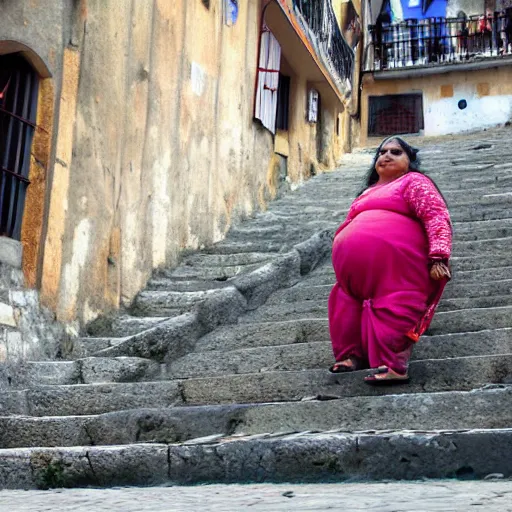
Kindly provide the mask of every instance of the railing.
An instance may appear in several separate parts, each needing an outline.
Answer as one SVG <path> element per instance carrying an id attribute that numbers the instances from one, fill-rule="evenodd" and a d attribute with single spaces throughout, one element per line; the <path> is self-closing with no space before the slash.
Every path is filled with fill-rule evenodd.
<path id="1" fill-rule="evenodd" d="M 309 0 L 293 0 L 296 15 L 302 26 L 304 31 L 317 54 L 321 59 L 333 78 L 342 94 L 349 94 L 352 88 L 352 80 L 354 61 L 354 53 L 342 35 L 331 4 L 329 0 L 318 0 L 313 2 Z"/>
<path id="2" fill-rule="evenodd" d="M 369 49 L 374 51 L 368 53 L 365 68 L 369 70 L 375 70 L 448 63 L 461 62 L 476 58 L 481 58 L 512 54 L 512 19 L 510 15 L 496 14 L 486 16 L 471 16 L 467 18 L 430 18 L 422 20 L 411 19 L 395 24 L 384 23 L 370 26 L 371 42 Z"/>
<path id="3" fill-rule="evenodd" d="M 38 85 L 38 78 L 30 67 L 21 57 L 15 56 L 0 57 L 0 212 L 0 236 L 6 236 L 19 240 L 21 235 L 21 225 L 27 187 L 30 183 L 28 178 L 30 163 L 30 150 L 35 129 Z"/>

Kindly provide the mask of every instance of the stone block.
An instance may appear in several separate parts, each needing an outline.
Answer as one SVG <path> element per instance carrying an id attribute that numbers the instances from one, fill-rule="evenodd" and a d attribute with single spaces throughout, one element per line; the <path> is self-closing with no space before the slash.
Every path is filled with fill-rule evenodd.
<path id="1" fill-rule="evenodd" d="M 239 290 L 233 286 L 213 291 L 201 302 L 195 306 L 198 320 L 205 333 L 211 331 L 221 325 L 236 323 L 238 319 L 247 309 L 247 302 L 245 298 Z"/>
<path id="2" fill-rule="evenodd" d="M 280 288 L 290 286 L 296 283 L 300 278 L 300 256 L 297 250 L 293 250 L 286 254 L 277 258 L 272 262 L 265 265 L 247 274 L 232 279 L 232 284 L 240 291 L 247 301 L 249 309 L 254 309 L 264 303 L 273 292 Z"/>
<path id="3" fill-rule="evenodd" d="M 41 386 L 37 388 L 27 390 L 26 394 L 28 406 L 32 416 L 43 416 L 84 415 L 99 414 L 118 410 L 150 407 L 170 407 L 182 402 L 179 381 L 163 381 L 160 382 L 118 383 L 60 386 Z"/>
<path id="4" fill-rule="evenodd" d="M 4 303 L 0 303 L 0 324 L 12 327 L 16 327 L 16 322 L 14 316 L 14 309 L 9 305 Z"/>
<path id="5" fill-rule="evenodd" d="M 300 256 L 300 270 L 303 275 L 310 272 L 331 253 L 333 237 L 333 231 L 329 230 L 325 230 L 315 234 L 307 240 L 294 246 L 294 249 L 297 250 Z"/>
<path id="6" fill-rule="evenodd" d="M 4 263 L 11 266 L 15 268 L 21 268 L 22 260 L 22 246 L 21 242 L 12 239 L 7 237 L 0 237 L 0 262 Z"/>
<path id="7" fill-rule="evenodd" d="M 88 460 L 98 485 L 103 487 L 120 486 L 152 486 L 164 484 L 168 481 L 168 445 L 151 444 L 141 445 L 102 447 L 93 447 L 88 449 Z"/>
<path id="8" fill-rule="evenodd" d="M 160 365 L 154 361 L 147 359 L 132 357 L 102 358 L 101 357 L 89 357 L 78 361 L 80 377 L 82 383 L 86 384 L 106 382 L 134 382 L 144 380 L 151 380 L 158 377 L 160 373 Z"/>
<path id="9" fill-rule="evenodd" d="M 127 338 L 121 343 L 98 352 L 95 356 L 110 357 L 126 356 L 139 357 L 161 361 L 167 359 L 171 360 L 182 356 L 192 350 L 197 340 L 205 333 L 205 329 L 199 322 L 197 312 L 184 314 L 159 323 L 154 327 Z"/>

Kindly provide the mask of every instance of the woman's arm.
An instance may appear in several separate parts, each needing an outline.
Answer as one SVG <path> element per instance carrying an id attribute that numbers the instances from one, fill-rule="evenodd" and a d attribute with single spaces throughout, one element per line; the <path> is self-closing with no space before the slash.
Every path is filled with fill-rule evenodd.
<path id="1" fill-rule="evenodd" d="M 440 262 L 446 264 L 451 255 L 452 241 L 452 231 L 449 212 L 445 203 L 441 195 L 432 181 L 427 177 L 418 173 L 409 173 L 411 174 L 406 182 L 402 191 L 403 196 L 413 213 L 422 223 L 426 232 L 429 244 L 429 257 L 432 263 Z"/>

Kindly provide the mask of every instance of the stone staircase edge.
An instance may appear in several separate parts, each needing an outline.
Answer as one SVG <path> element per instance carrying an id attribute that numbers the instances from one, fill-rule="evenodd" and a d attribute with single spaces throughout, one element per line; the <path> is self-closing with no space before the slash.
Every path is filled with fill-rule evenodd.
<path id="1" fill-rule="evenodd" d="M 381 433 L 341 433 L 337 432 L 257 435 L 220 440 L 217 436 L 184 444 L 134 444 L 130 445 L 57 448 L 28 448 L 0 450 L 0 489 L 44 489 L 68 487 L 140 485 L 254 482 L 317 482 L 387 480 L 412 480 L 422 478 L 484 478 L 490 474 L 512 475 L 512 429 L 476 429 L 464 431 L 393 431 Z"/>
<path id="2" fill-rule="evenodd" d="M 255 270 L 230 280 L 232 285 L 218 290 L 218 292 L 196 304 L 191 311 L 165 321 L 134 335 L 125 337 L 121 343 L 92 354 L 93 357 L 116 357 L 125 356 L 146 358 L 169 362 L 191 352 L 199 338 L 221 326 L 235 323 L 241 315 L 264 304 L 270 295 L 278 289 L 289 287 L 297 282 L 301 276 L 308 274 L 330 253 L 333 234 L 332 230 L 326 229 L 315 233 L 305 241 L 294 245 L 292 250 L 279 256 Z"/>

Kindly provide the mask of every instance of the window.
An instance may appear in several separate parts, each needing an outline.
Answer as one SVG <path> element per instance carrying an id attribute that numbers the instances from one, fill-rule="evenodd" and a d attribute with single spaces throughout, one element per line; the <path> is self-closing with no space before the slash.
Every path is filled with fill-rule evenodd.
<path id="1" fill-rule="evenodd" d="M 30 183 L 28 177 L 30 165 L 31 146 L 35 128 L 38 91 L 38 77 L 29 64 L 20 56 L 15 54 L 0 57 L 0 236 L 7 236 L 19 240 L 21 235 L 21 225 L 27 187 Z"/>
<path id="2" fill-rule="evenodd" d="M 288 130 L 289 124 L 289 106 L 290 86 L 291 78 L 280 73 L 279 76 L 279 82 L 277 96 L 277 106 L 276 125 L 276 129 L 281 130 Z"/>
<path id="3" fill-rule="evenodd" d="M 278 41 L 265 25 L 261 34 L 257 84 L 255 106 L 254 117 L 260 120 L 265 128 L 275 135 L 277 110 L 277 94 L 279 83 L 279 76 L 281 57 L 281 47 Z"/>
<path id="4" fill-rule="evenodd" d="M 424 128 L 423 107 L 423 101 L 422 94 L 404 94 L 398 95 L 375 96 L 369 97 L 369 109 L 368 132 L 368 136 L 401 134 L 410 133 L 417 133 Z"/>

